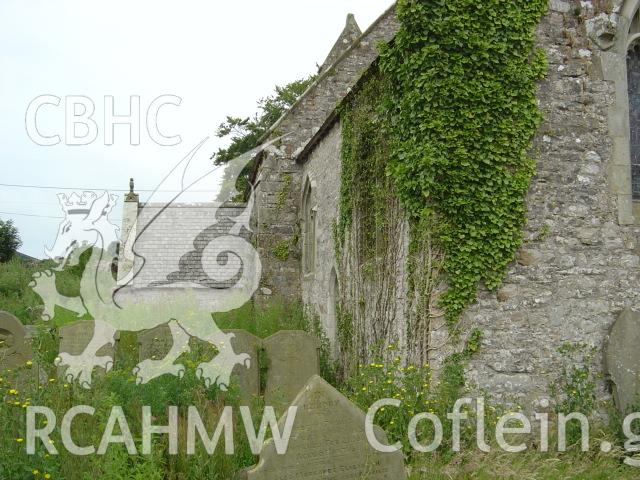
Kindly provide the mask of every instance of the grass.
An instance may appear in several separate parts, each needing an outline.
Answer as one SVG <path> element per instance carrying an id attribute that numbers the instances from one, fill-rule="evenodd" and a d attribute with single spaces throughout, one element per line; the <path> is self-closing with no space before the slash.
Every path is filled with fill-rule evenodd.
<path id="1" fill-rule="evenodd" d="M 256 307 L 252 301 L 239 309 L 229 312 L 213 314 L 213 318 L 220 329 L 244 329 L 260 338 L 266 338 L 282 330 L 308 330 L 308 321 L 304 314 L 302 307 L 296 303 L 288 303 L 276 298 L 266 306 Z"/>
<path id="2" fill-rule="evenodd" d="M 453 460 L 446 462 L 436 456 L 429 459 L 418 460 L 411 468 L 410 480 L 490 480 L 495 479 L 512 480 L 630 480 L 639 478 L 640 473 L 637 469 L 623 465 L 619 457 L 622 452 L 613 452 L 609 454 L 584 454 L 576 452 L 562 454 L 546 454 L 535 452 L 512 454 L 501 452 L 482 454 L 476 452 L 456 456 Z"/>
<path id="3" fill-rule="evenodd" d="M 96 416 L 79 416 L 74 423 L 74 435 L 80 445 L 98 444 L 113 405 L 122 406 L 139 448 L 141 425 L 141 406 L 150 405 L 157 425 L 167 424 L 166 406 L 178 405 L 183 426 L 187 406 L 194 405 L 201 414 L 209 432 L 213 431 L 223 405 L 238 405 L 238 386 L 233 384 L 227 393 L 205 387 L 194 375 L 196 365 L 211 358 L 213 352 L 199 344 L 179 360 L 188 367 L 184 379 L 167 376 L 161 377 L 143 386 L 136 386 L 131 370 L 137 362 L 136 334 L 122 333 L 115 369 L 107 375 L 95 375 L 92 389 L 88 390 L 60 381 L 53 363 L 58 351 L 57 334 L 40 320 L 40 300 L 28 286 L 34 272 L 51 267 L 48 263 L 31 264 L 15 260 L 0 265 L 0 309 L 13 313 L 24 323 L 38 326 L 33 341 L 36 362 L 13 371 L 0 372 L 0 479 L 15 480 L 49 479 L 80 480 L 106 479 L 111 480 L 192 480 L 201 479 L 224 480 L 232 478 L 241 470 L 256 463 L 258 459 L 251 454 L 242 423 L 235 408 L 234 429 L 236 456 L 225 456 L 221 444 L 213 455 L 209 455 L 200 447 L 193 456 L 188 456 L 182 443 L 176 456 L 168 455 L 165 436 L 158 436 L 152 455 L 129 455 L 122 446 L 111 446 L 105 455 L 74 456 L 59 448 L 60 455 L 49 455 L 41 445 L 34 456 L 26 455 L 24 446 L 25 408 L 29 405 L 49 406 L 57 415 L 58 422 L 71 406 L 83 404 L 96 408 Z M 573 449 L 562 453 L 540 453 L 532 450 L 519 454 L 506 454 L 494 445 L 491 453 L 483 454 L 474 449 L 475 431 L 463 429 L 463 453 L 454 453 L 445 445 L 434 454 L 418 454 L 411 452 L 406 443 L 406 425 L 413 414 L 423 411 L 435 411 L 441 419 L 450 406 L 436 388 L 432 388 L 429 366 L 404 367 L 398 359 L 399 352 L 393 351 L 372 365 L 361 365 L 351 378 L 340 381 L 325 354 L 322 374 L 365 411 L 373 401 L 383 397 L 402 398 L 404 408 L 375 417 L 393 441 L 403 439 L 410 480 L 569 479 L 640 479 L 640 471 L 622 464 L 624 453 L 619 448 L 605 454 L 599 451 L 600 441 L 607 440 L 613 445 L 622 445 L 620 433 L 605 426 L 594 430 L 591 452 L 581 453 Z M 220 328 L 244 329 L 263 339 L 281 330 L 301 329 L 317 333 L 327 348 L 316 318 L 308 318 L 300 305 L 275 300 L 260 307 L 251 304 L 232 312 L 213 315 Z M 574 367 L 565 372 L 566 389 L 578 395 L 568 399 L 580 408 L 591 408 L 592 400 L 589 373 Z M 58 275 L 59 289 L 67 295 L 77 295 L 82 264 Z M 74 317 L 66 311 L 56 311 L 56 325 Z M 48 380 L 42 386 L 35 380 L 40 370 Z M 431 432 L 423 430 L 420 438 L 430 438 Z M 254 413 L 262 412 L 262 405 L 254 405 Z M 62 443 L 53 433 L 55 445 Z"/>
<path id="4" fill-rule="evenodd" d="M 240 420 L 235 418 L 235 433 L 236 455 L 227 457 L 219 447 L 211 457 L 201 448 L 192 456 L 186 455 L 186 448 L 183 441 L 176 456 L 167 455 L 166 436 L 157 436 L 152 455 L 129 455 L 122 445 L 110 446 L 105 456 L 93 455 L 83 457 L 70 454 L 62 445 L 58 427 L 51 436 L 60 454 L 50 456 L 39 441 L 35 455 L 27 455 L 24 448 L 25 424 L 25 408 L 29 405 L 47 406 L 54 411 L 59 422 L 70 407 L 78 405 L 92 405 L 96 411 L 95 416 L 80 415 L 74 422 L 74 440 L 81 445 L 98 445 L 113 406 L 121 406 L 140 452 L 141 413 L 143 404 L 150 406 L 156 425 L 167 425 L 166 405 L 179 406 L 181 426 L 186 423 L 185 417 L 188 406 L 194 405 L 200 413 L 209 431 L 213 432 L 215 424 L 224 405 L 237 405 L 237 387 L 233 385 L 228 394 L 213 388 L 207 389 L 194 373 L 195 365 L 204 360 L 197 352 L 186 355 L 181 360 L 188 368 L 184 379 L 164 376 L 146 385 L 137 386 L 130 371 L 119 368 L 105 375 L 94 375 L 93 389 L 89 390 L 59 380 L 52 365 L 42 365 L 49 379 L 44 385 L 37 386 L 35 365 L 25 366 L 18 370 L 1 374 L 0 395 L 4 400 L 0 407 L 0 478 L 13 480 L 32 479 L 48 473 L 52 479 L 84 480 L 95 479 L 196 479 L 203 478 L 225 480 L 243 468 L 255 464 L 257 459 L 251 454 Z M 37 427 L 45 426 L 41 418 Z"/>
<path id="5" fill-rule="evenodd" d="M 55 261 L 26 262 L 15 257 L 7 263 L 0 263 L 0 310 L 6 311 L 16 316 L 24 325 L 34 325 L 40 321 L 42 310 L 42 300 L 29 286 L 34 274 L 55 267 Z M 90 254 L 90 250 L 82 255 L 80 261 L 77 266 L 67 267 L 63 272 L 56 272 L 56 285 L 60 293 L 70 297 L 79 295 L 81 274 Z M 62 324 L 78 320 L 76 315 L 63 309 L 56 307 L 56 324 Z"/>

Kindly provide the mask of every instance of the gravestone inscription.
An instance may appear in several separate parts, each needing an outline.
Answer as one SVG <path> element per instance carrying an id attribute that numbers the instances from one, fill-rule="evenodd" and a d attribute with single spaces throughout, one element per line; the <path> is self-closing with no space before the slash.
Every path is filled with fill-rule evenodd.
<path id="1" fill-rule="evenodd" d="M 402 480 L 406 478 L 402 451 L 391 453 L 382 453 L 375 450 L 370 444 L 365 432 L 365 413 L 334 388 L 318 376 L 313 376 L 303 388 L 290 406 L 297 407 L 295 419 L 286 453 L 278 454 L 272 439 L 266 442 L 260 456 L 258 465 L 243 472 L 240 477 L 249 480 Z M 374 426 L 374 434 L 379 442 L 388 444 L 385 432 Z M 283 431 L 287 413 L 279 422 L 280 431 Z"/>

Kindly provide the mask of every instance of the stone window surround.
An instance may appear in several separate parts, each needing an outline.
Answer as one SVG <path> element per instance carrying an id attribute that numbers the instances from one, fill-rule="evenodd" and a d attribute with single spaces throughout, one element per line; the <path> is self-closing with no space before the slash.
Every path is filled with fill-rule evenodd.
<path id="1" fill-rule="evenodd" d="M 315 246 L 316 238 L 309 239 L 310 222 L 317 223 L 317 205 L 309 206 L 312 199 L 312 194 L 316 188 L 316 184 L 308 175 L 303 184 L 301 203 L 301 207 L 302 217 L 301 221 L 302 225 L 302 235 L 303 245 L 302 252 L 303 256 L 302 260 L 303 274 L 306 278 L 315 275 L 316 258 L 315 260 L 316 250 Z M 315 224 L 312 230 L 315 238 Z"/>
<path id="2" fill-rule="evenodd" d="M 620 225 L 640 225 L 640 202 L 632 200 L 631 181 L 630 127 L 630 119 L 627 77 L 627 53 L 631 44 L 640 38 L 640 30 L 632 33 L 633 21 L 640 7 L 640 0 L 627 0 L 624 4 L 620 13 L 616 18 L 617 26 L 617 32 L 611 46 L 605 46 L 599 54 L 604 79 L 613 83 L 615 90 L 615 98 L 608 112 L 608 118 L 609 132 L 613 142 L 612 161 L 609 170 L 610 188 L 617 201 L 618 215 L 618 221 Z"/>

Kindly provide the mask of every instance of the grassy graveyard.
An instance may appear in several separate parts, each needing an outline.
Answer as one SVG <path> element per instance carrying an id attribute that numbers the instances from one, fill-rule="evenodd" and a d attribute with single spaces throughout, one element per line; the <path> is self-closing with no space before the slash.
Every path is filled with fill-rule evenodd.
<path id="1" fill-rule="evenodd" d="M 39 299 L 28 286 L 33 272 L 43 270 L 47 264 L 30 264 L 16 260 L 0 265 L 0 308 L 17 316 L 25 325 L 35 325 L 32 344 L 35 359 L 15 369 L 0 372 L 0 480 L 45 479 L 85 480 L 156 479 L 232 479 L 241 469 L 257 464 L 258 457 L 253 455 L 237 408 L 233 409 L 234 456 L 224 454 L 224 438 L 211 456 L 199 442 L 193 454 L 188 454 L 185 442 L 185 418 L 190 405 L 197 408 L 209 433 L 213 432 L 224 406 L 238 407 L 238 386 L 232 384 L 228 392 L 206 387 L 194 374 L 195 366 L 215 354 L 208 346 L 195 342 L 179 361 L 188 367 L 183 379 L 165 375 L 145 385 L 137 385 L 131 371 L 138 361 L 136 335 L 125 333 L 121 335 L 114 369 L 106 375 L 94 375 L 92 389 L 88 390 L 59 378 L 54 363 L 58 350 L 57 332 L 39 318 Z M 480 453 L 475 446 L 474 421 L 463 422 L 461 453 L 452 452 L 447 423 L 442 447 L 432 455 L 413 452 L 407 440 L 407 424 L 417 412 L 431 412 L 444 419 L 458 395 L 459 370 L 446 371 L 435 382 L 429 365 L 405 365 L 396 346 L 389 347 L 382 358 L 368 365 L 360 365 L 348 375 L 330 361 L 326 339 L 321 338 L 322 351 L 321 372 L 324 377 L 364 411 L 379 398 L 396 398 L 402 400 L 402 407 L 381 411 L 376 419 L 392 442 L 401 441 L 410 479 L 627 479 L 638 478 L 638 470 L 624 465 L 623 438 L 616 428 L 610 427 L 602 420 L 592 425 L 590 452 L 581 453 L 577 438 L 566 453 L 558 454 L 552 437 L 549 453 L 540 453 L 533 450 L 517 454 L 505 454 L 490 440 L 491 453 Z M 37 441 L 35 455 L 26 454 L 26 408 L 31 405 L 47 406 L 55 413 L 58 423 L 67 410 L 76 405 L 89 405 L 96 409 L 94 416 L 80 415 L 74 420 L 72 434 L 78 446 L 99 445 L 113 406 L 121 406 L 135 441 L 137 454 L 131 455 L 125 445 L 110 445 L 104 455 L 79 456 L 68 453 L 56 428 L 51 438 L 56 455 Z M 250 305 L 237 311 L 214 317 L 220 328 L 244 329 L 263 339 L 281 330 L 306 330 L 319 335 L 317 324 L 305 316 L 301 308 L 276 303 L 262 310 Z M 155 425 L 166 425 L 168 421 L 167 406 L 178 406 L 179 424 L 178 453 L 170 455 L 168 435 L 155 435 L 150 455 L 141 454 L 141 408 L 150 405 Z M 82 263 L 61 275 L 59 289 L 69 295 L 77 294 Z M 585 388 L 570 398 L 574 408 L 591 405 L 593 392 Z M 78 320 L 62 309 L 57 312 L 52 324 L 56 326 Z M 259 422 L 263 407 L 258 399 L 252 407 L 255 427 Z M 507 407 L 488 406 L 489 419 L 505 412 Z M 598 446 L 605 440 L 614 446 L 609 453 L 601 453 Z M 431 439 L 434 432 L 425 427 L 418 432 L 421 439 Z M 491 439 L 494 421 L 487 424 L 487 438 Z M 44 417 L 38 417 L 38 427 L 44 427 Z M 575 388 L 570 377 L 565 388 Z"/>

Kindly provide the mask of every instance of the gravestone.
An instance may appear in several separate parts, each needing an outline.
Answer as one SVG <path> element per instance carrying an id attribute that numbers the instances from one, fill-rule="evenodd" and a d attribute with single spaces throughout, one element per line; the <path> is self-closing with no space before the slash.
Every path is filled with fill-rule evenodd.
<path id="1" fill-rule="evenodd" d="M 365 414 L 355 405 L 334 388 L 318 376 L 313 376 L 298 394 L 292 405 L 298 407 L 287 451 L 282 455 L 277 454 L 273 440 L 267 440 L 261 453 L 258 465 L 243 472 L 239 477 L 247 480 L 399 480 L 406 478 L 402 451 L 391 453 L 381 453 L 372 448 L 365 434 Z M 388 444 L 385 433 L 377 427 L 373 428 L 378 441 L 384 444 Z M 279 430 L 283 431 L 286 415 L 279 421 Z"/>
<path id="2" fill-rule="evenodd" d="M 80 321 L 65 325 L 59 328 L 58 333 L 60 342 L 59 353 L 67 353 L 74 356 L 81 355 L 90 343 L 94 335 L 95 321 Z M 115 346 L 107 343 L 96 352 L 96 356 L 108 356 L 115 358 Z M 62 365 L 58 367 L 58 375 L 62 377 L 67 367 Z M 98 369 L 104 371 L 103 367 L 98 367 Z M 115 339 L 117 342 L 117 333 Z"/>
<path id="3" fill-rule="evenodd" d="M 139 361 L 150 359 L 153 360 L 160 360 L 164 359 L 171 349 L 173 345 L 173 337 L 170 329 L 168 325 L 164 324 L 148 330 L 141 331 L 138 335 L 138 351 Z"/>
<path id="4" fill-rule="evenodd" d="M 261 394 L 260 381 L 260 375 L 259 352 L 263 341 L 258 337 L 244 330 L 225 330 L 225 333 L 233 333 L 235 336 L 231 341 L 234 352 L 238 354 L 245 353 L 250 356 L 250 368 L 243 365 L 236 365 L 232 373 L 238 384 L 240 396 L 239 397 L 241 405 L 251 405 L 257 397 Z"/>
<path id="5" fill-rule="evenodd" d="M 626 309 L 614 323 L 609 334 L 605 351 L 605 372 L 608 376 L 612 384 L 615 403 L 619 410 L 625 415 L 630 408 L 640 406 L 640 314 Z"/>
<path id="6" fill-rule="evenodd" d="M 6 312 L 0 311 L 0 370 L 13 369 L 22 365 L 26 364 L 26 362 L 32 360 L 32 351 L 29 342 L 29 336 L 27 328 L 14 316 Z"/>
<path id="7" fill-rule="evenodd" d="M 283 412 L 295 398 L 298 393 L 307 383 L 310 378 L 320 373 L 319 351 L 320 346 L 316 337 L 303 331 L 280 331 L 263 341 L 263 348 L 267 363 L 265 390 L 265 405 L 274 407 L 277 412 Z"/>

